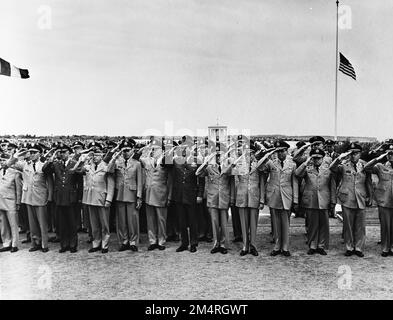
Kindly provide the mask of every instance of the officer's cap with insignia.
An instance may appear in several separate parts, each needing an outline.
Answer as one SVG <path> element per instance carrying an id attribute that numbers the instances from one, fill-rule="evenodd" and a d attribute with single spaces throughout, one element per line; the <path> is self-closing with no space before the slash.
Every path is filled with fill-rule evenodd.
<path id="1" fill-rule="evenodd" d="M 0 155 L 0 159 L 5 160 L 10 159 L 11 155 L 7 153 L 1 153 Z"/>
<path id="2" fill-rule="evenodd" d="M 215 150 L 218 154 L 220 152 L 225 153 L 229 150 L 228 149 L 223 143 L 217 143 L 215 149 Z"/>
<path id="3" fill-rule="evenodd" d="M 274 146 L 277 152 L 278 151 L 282 150 L 286 150 L 291 147 L 290 146 L 288 143 L 281 139 L 274 141 Z"/>
<path id="4" fill-rule="evenodd" d="M 325 156 L 325 152 L 323 150 L 319 149 L 314 149 L 310 151 L 310 157 L 315 158 L 323 158 Z"/>
<path id="5" fill-rule="evenodd" d="M 163 141 L 157 138 L 154 138 L 151 140 L 150 147 L 154 149 L 159 149 L 163 147 Z"/>
<path id="6" fill-rule="evenodd" d="M 121 142 L 120 147 L 121 150 L 129 150 L 133 149 L 136 145 L 136 143 L 134 139 L 130 138 L 131 139 L 125 139 Z"/>
<path id="7" fill-rule="evenodd" d="M 311 144 L 316 143 L 325 143 L 325 139 L 323 137 L 319 136 L 314 136 L 310 138 L 309 141 Z"/>
<path id="8" fill-rule="evenodd" d="M 28 145 L 27 149 L 31 152 L 35 152 L 42 153 L 43 149 L 41 145 L 37 143 L 32 143 Z"/>
<path id="9" fill-rule="evenodd" d="M 69 151 L 71 154 L 72 150 L 69 146 L 62 142 L 60 143 L 59 143 L 56 149 L 64 152 L 65 151 Z"/>
<path id="10" fill-rule="evenodd" d="M 363 150 L 361 145 L 355 142 L 352 142 L 350 145 L 348 150 L 354 152 L 361 152 Z"/>
<path id="11" fill-rule="evenodd" d="M 389 154 L 393 154 L 393 143 L 391 143 L 389 144 L 388 145 L 386 149 L 386 152 Z"/>
<path id="12" fill-rule="evenodd" d="M 327 141 L 326 139 L 325 145 L 328 146 L 334 146 L 335 145 L 335 141 L 334 141 L 330 139 L 328 139 Z"/>
<path id="13" fill-rule="evenodd" d="M 80 141 L 76 141 L 73 143 L 71 148 L 73 149 L 80 148 L 84 148 L 84 144 Z"/>
<path id="14" fill-rule="evenodd" d="M 8 143 L 7 148 L 10 149 L 16 149 L 17 147 L 18 146 L 14 143 Z"/>
<path id="15" fill-rule="evenodd" d="M 93 149 L 91 150 L 95 153 L 102 153 L 102 146 L 99 142 L 93 141 L 94 142 L 90 142 L 88 146 L 89 149 Z"/>

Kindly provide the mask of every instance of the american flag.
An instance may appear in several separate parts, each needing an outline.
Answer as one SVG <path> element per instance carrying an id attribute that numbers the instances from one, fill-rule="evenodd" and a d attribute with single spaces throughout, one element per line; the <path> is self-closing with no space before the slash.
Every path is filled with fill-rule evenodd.
<path id="1" fill-rule="evenodd" d="M 356 76 L 355 71 L 352 65 L 346 57 L 340 52 L 340 63 L 339 70 L 345 74 L 356 80 Z"/>

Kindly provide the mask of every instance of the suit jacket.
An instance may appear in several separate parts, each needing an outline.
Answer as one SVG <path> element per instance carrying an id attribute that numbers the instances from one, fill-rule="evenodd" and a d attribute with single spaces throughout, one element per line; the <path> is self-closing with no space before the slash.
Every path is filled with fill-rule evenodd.
<path id="1" fill-rule="evenodd" d="M 338 180 L 341 182 L 338 188 L 337 195 L 340 204 L 348 208 L 359 209 L 365 209 L 366 205 L 366 198 L 370 197 L 372 188 L 371 175 L 363 170 L 366 163 L 360 159 L 355 167 L 351 161 L 340 164 L 337 163 L 330 167 L 333 172 L 338 175 Z"/>
<path id="2" fill-rule="evenodd" d="M 37 206 L 44 206 L 47 204 L 49 195 L 49 184 L 48 177 L 42 170 L 44 163 L 38 160 L 35 165 L 35 170 L 31 161 L 19 161 L 14 164 L 14 168 L 22 173 L 23 182 L 22 189 L 22 198 L 21 202 L 28 205 Z"/>
<path id="3" fill-rule="evenodd" d="M 63 161 L 49 162 L 45 163 L 42 170 L 48 175 L 54 175 L 54 196 L 53 200 L 55 201 L 56 205 L 63 206 L 70 206 L 78 201 L 77 192 L 77 174 L 73 171 L 69 170 L 74 167 L 76 162 L 70 159 L 64 165 Z"/>
<path id="4" fill-rule="evenodd" d="M 220 169 L 218 164 L 214 163 L 215 164 L 209 164 L 203 169 L 201 173 L 201 177 L 206 177 L 205 182 L 205 188 L 207 203 L 207 207 L 211 208 L 224 209 L 229 209 L 230 203 L 234 201 L 235 196 L 234 191 L 232 180 L 231 170 L 225 170 L 227 169 L 225 165 L 222 165 Z"/>
<path id="5" fill-rule="evenodd" d="M 244 156 L 235 166 L 232 171 L 232 175 L 236 176 L 235 179 L 235 206 L 242 208 L 259 208 L 260 203 L 263 202 L 263 194 L 264 176 L 259 169 L 250 174 L 250 171 L 256 167 L 257 161 L 248 162 Z"/>
<path id="6" fill-rule="evenodd" d="M 84 170 L 85 174 L 83 195 L 82 202 L 87 205 L 100 206 L 104 206 L 106 201 L 112 202 L 114 193 L 115 185 L 113 174 L 108 172 L 108 166 L 105 162 L 101 161 L 98 165 L 96 171 L 94 163 L 88 164 L 84 166 Z"/>
<path id="7" fill-rule="evenodd" d="M 298 178 L 304 178 L 304 190 L 303 190 L 300 203 L 303 208 L 316 209 L 329 209 L 330 203 L 336 203 L 336 186 L 334 176 L 332 172 L 327 167 L 320 166 L 319 170 L 312 164 L 307 165 L 303 163 L 296 169 L 295 173 Z"/>
<path id="8" fill-rule="evenodd" d="M 173 167 L 172 171 L 173 177 L 172 200 L 177 203 L 191 205 L 195 205 L 196 203 L 197 197 L 203 197 L 204 188 L 205 182 L 205 178 L 200 178 L 195 175 L 196 171 L 200 165 L 195 162 L 190 163 L 182 157 L 175 157 L 173 163 Z"/>
<path id="9" fill-rule="evenodd" d="M 166 207 L 168 199 L 171 200 L 172 196 L 171 194 L 172 190 L 172 181 L 171 166 L 162 164 L 154 165 L 154 159 L 150 157 L 141 157 L 140 160 L 142 164 L 145 171 L 145 175 L 144 194 L 144 199 L 145 203 L 151 206 L 162 207 Z"/>
<path id="10" fill-rule="evenodd" d="M 269 177 L 267 184 L 264 183 L 263 188 L 263 195 L 262 202 L 267 204 L 270 208 L 290 210 L 293 203 L 298 203 L 298 195 L 299 191 L 298 180 L 295 175 L 296 165 L 288 156 L 284 161 L 283 167 L 282 167 L 279 159 L 269 160 L 261 166 L 261 170 Z"/>
<path id="11" fill-rule="evenodd" d="M 378 163 L 368 171 L 377 175 L 379 179 L 378 183 L 375 188 L 374 196 L 378 206 L 389 208 L 393 208 L 393 169 L 391 164 L 389 161 L 384 164 Z"/>
<path id="12" fill-rule="evenodd" d="M 22 189 L 22 178 L 21 173 L 13 168 L 7 168 L 5 175 L 3 171 L 4 170 L 0 170 L 0 210 L 9 211 L 16 211 L 16 205 L 21 205 Z"/>
<path id="13" fill-rule="evenodd" d="M 115 173 L 116 200 L 124 202 L 136 202 L 137 198 L 142 198 L 143 183 L 142 174 L 142 168 L 140 162 L 132 158 L 128 159 L 126 167 L 125 160 L 122 156 L 118 159 L 113 159 L 109 162 L 108 167 L 108 171 L 111 173 Z"/>

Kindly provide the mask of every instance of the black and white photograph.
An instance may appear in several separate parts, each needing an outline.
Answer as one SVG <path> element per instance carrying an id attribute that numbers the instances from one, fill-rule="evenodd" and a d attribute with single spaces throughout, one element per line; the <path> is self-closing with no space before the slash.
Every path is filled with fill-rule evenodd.
<path id="1" fill-rule="evenodd" d="M 0 0 L 0 300 L 138 300 L 135 310 L 148 317 L 169 318 L 216 316 L 249 316 L 251 302 L 293 300 L 391 300 L 393 296 L 393 62 L 393 1 L 386 0 Z"/>

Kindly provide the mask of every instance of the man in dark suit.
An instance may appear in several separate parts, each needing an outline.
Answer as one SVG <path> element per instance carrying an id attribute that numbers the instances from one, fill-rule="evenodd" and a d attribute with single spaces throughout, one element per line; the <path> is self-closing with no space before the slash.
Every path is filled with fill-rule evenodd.
<path id="1" fill-rule="evenodd" d="M 176 208 L 179 220 L 179 224 L 181 235 L 181 246 L 175 251 L 179 252 L 187 250 L 190 243 L 190 252 L 196 252 L 198 243 L 197 228 L 197 211 L 196 207 L 197 203 L 202 203 L 202 199 L 204 188 L 204 178 L 198 178 L 195 173 L 200 165 L 201 161 L 198 161 L 196 154 L 192 150 L 193 142 L 190 137 L 186 137 L 178 149 L 177 154 L 174 158 L 173 163 L 173 184 L 172 199 L 175 203 Z M 188 236 L 187 226 L 190 230 L 190 236 Z"/>
<path id="2" fill-rule="evenodd" d="M 54 155 L 45 163 L 42 170 L 48 175 L 54 173 L 55 185 L 54 199 L 57 207 L 57 212 L 59 221 L 58 225 L 59 229 L 60 243 L 61 247 L 59 251 L 61 253 L 65 252 L 69 249 L 71 253 L 77 252 L 77 228 L 76 217 L 74 207 L 77 202 L 77 182 L 75 170 L 72 170 L 76 162 L 72 159 L 68 158 L 71 152 L 71 148 L 64 144 L 60 144 Z M 57 153 L 61 155 L 60 160 L 54 161 Z"/>

